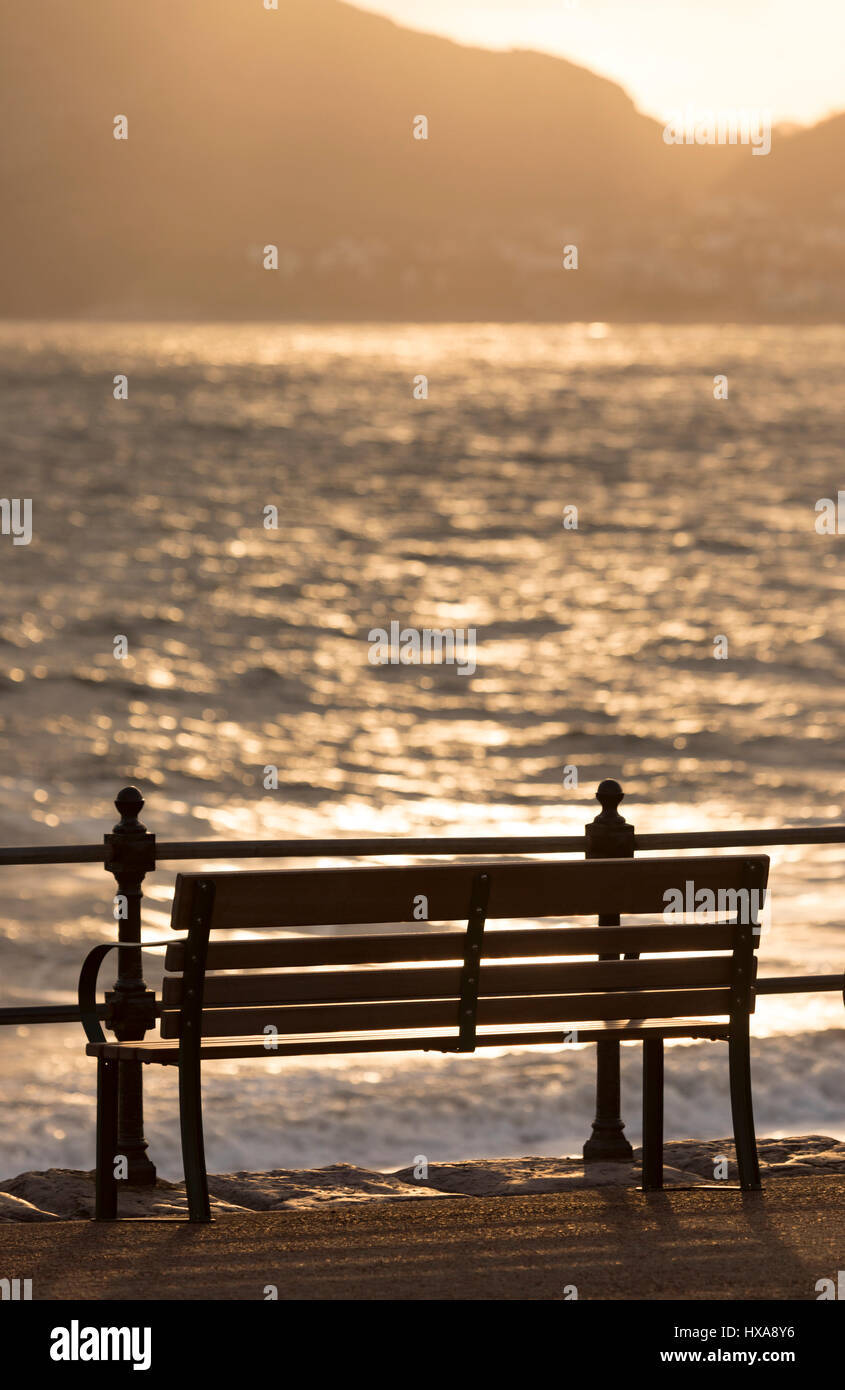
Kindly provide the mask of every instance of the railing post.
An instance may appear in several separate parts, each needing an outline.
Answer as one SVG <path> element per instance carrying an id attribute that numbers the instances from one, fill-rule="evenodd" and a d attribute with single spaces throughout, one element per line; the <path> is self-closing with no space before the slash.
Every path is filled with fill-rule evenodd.
<path id="1" fill-rule="evenodd" d="M 596 1080 L 596 1113 L 591 1136 L 583 1146 L 584 1161 L 610 1161 L 631 1162 L 633 1155 L 632 1147 L 623 1134 L 624 1124 L 621 1117 L 620 1045 L 616 1040 L 597 1043 Z M 597 789 L 596 797 L 602 808 L 601 813 L 585 827 L 587 858 L 625 858 L 634 856 L 634 829 L 616 810 L 624 796 L 621 786 L 615 780 L 603 780 Z M 621 918 L 617 915 L 599 915 L 598 926 L 618 926 Z M 618 956 L 604 954 L 599 959 L 618 959 Z"/>
<path id="2" fill-rule="evenodd" d="M 147 871 L 155 868 L 155 838 L 138 819 L 144 800 L 137 788 L 127 787 L 120 791 L 115 801 L 120 817 L 111 834 L 105 835 L 105 868 L 116 877 L 119 897 L 119 942 L 141 945 L 141 883 Z M 139 1040 L 155 1023 L 155 993 L 148 989 L 144 980 L 140 950 L 123 949 L 117 952 L 119 960 L 115 987 L 105 995 L 108 1007 L 107 1024 L 121 1041 Z M 156 1169 L 146 1153 L 147 1145 L 143 1132 L 142 1063 L 126 1061 L 119 1064 L 118 1118 L 118 1152 L 127 1158 L 127 1181 L 133 1186 L 155 1185 Z"/>

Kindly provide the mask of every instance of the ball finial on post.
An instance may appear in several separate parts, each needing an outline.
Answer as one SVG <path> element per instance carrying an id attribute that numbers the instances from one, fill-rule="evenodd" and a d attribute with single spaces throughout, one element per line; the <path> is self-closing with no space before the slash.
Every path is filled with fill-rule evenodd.
<path id="1" fill-rule="evenodd" d="M 145 803 L 142 794 L 135 786 L 127 786 L 120 791 L 115 799 L 114 804 L 120 816 L 120 820 L 114 827 L 114 833 L 133 833 L 142 832 L 147 828 L 140 823 L 138 818 Z"/>
<path id="2" fill-rule="evenodd" d="M 618 812 L 619 805 L 624 797 L 624 792 L 619 783 L 612 779 L 605 779 L 599 785 L 595 795 L 602 808 L 601 815 L 595 818 L 605 823 L 613 823 L 624 824 L 624 818 Z"/>

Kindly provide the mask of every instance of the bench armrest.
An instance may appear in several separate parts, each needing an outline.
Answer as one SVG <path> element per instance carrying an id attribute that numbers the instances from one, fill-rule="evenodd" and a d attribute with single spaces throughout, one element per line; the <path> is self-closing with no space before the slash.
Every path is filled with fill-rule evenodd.
<path id="1" fill-rule="evenodd" d="M 114 949 L 130 949 L 143 951 L 153 947 L 163 946 L 186 938 L 170 938 L 164 941 L 139 943 L 123 942 L 113 942 L 95 946 L 86 956 L 80 971 L 78 986 L 78 999 L 82 1024 L 89 1042 L 94 1043 L 102 1043 L 107 1041 L 97 1016 L 96 997 L 96 986 L 100 966 L 107 953 Z"/>

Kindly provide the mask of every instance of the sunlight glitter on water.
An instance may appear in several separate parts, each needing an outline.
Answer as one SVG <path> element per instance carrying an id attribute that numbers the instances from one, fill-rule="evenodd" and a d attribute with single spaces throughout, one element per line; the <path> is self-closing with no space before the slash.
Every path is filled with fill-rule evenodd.
<path id="1" fill-rule="evenodd" d="M 845 711 L 842 538 L 815 532 L 815 501 L 834 492 L 845 425 L 843 330 L 633 325 L 20 325 L 0 324 L 0 421 L 8 438 L 4 491 L 38 499 L 32 545 L 0 551 L 3 761 L 0 804 L 2 843 L 97 841 L 113 822 L 116 788 L 137 781 L 149 799 L 144 818 L 161 839 L 456 834 L 581 834 L 600 778 L 615 775 L 627 790 L 622 809 L 640 832 L 841 822 Z M 23 1002 L 72 994 L 81 945 L 114 932 L 103 874 L 9 872 L 2 938 L 6 994 Z M 761 951 L 761 974 L 840 971 L 845 957 L 841 847 L 772 850 L 772 929 Z M 368 631 L 394 620 L 414 628 L 477 628 L 478 671 L 466 678 L 447 666 L 375 666 L 368 661 Z M 835 995 L 761 999 L 754 1028 L 790 1039 L 797 1028 L 836 1028 L 842 1001 Z M 165 928 L 173 875 L 163 870 L 145 883 L 149 936 Z M 116 361 L 131 380 L 127 402 L 110 396 Z M 730 401 L 713 401 L 715 370 L 729 374 Z M 113 660 L 114 635 L 127 634 L 131 660 Z M 578 506 L 578 531 L 562 528 L 563 507 Z M 413 377 L 428 376 L 429 399 L 414 400 Z M 264 790 L 265 767 L 278 769 L 278 791 Z M 727 636 L 728 660 L 714 659 L 714 638 Z M 266 506 L 278 507 L 279 530 L 264 527 Z M 563 787 L 565 765 L 578 767 L 578 787 Z M 45 945 L 60 941 L 48 971 Z"/>

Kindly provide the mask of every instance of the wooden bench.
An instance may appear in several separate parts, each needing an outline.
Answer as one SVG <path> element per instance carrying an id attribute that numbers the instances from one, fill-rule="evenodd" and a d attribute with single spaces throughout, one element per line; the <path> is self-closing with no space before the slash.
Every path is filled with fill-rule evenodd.
<path id="1" fill-rule="evenodd" d="M 177 877 L 171 924 L 188 935 L 167 945 L 160 1037 L 138 1042 L 107 1042 L 96 1015 L 96 971 L 111 945 L 98 946 L 85 958 L 78 992 L 89 1053 L 98 1059 L 96 1218 L 111 1219 L 117 1215 L 117 1071 L 121 1059 L 178 1066 L 182 1149 L 191 1222 L 211 1220 L 202 1133 L 201 1064 L 203 1060 L 411 1050 L 470 1052 L 477 1048 L 618 1040 L 643 1041 L 643 1189 L 662 1187 L 663 1043 L 667 1037 L 728 1041 L 731 1106 L 741 1188 L 760 1188 L 752 1107 L 749 1042 L 759 928 L 755 907 L 767 885 L 767 856 L 709 857 L 574 862 L 502 861 L 264 872 L 189 873 Z M 749 890 L 750 908 L 729 921 L 676 924 L 663 918 L 668 895 L 690 883 L 698 890 Z M 655 924 L 484 928 L 488 920 L 586 917 L 662 915 Z M 414 918 L 423 894 L 431 923 L 468 922 L 464 930 L 420 929 Z M 365 934 L 343 930 L 369 924 L 411 924 L 417 929 Z M 267 938 L 210 940 L 211 932 L 287 932 Z M 293 935 L 290 929 L 323 928 L 333 932 Z M 659 959 L 639 958 L 667 952 L 688 954 Z"/>

